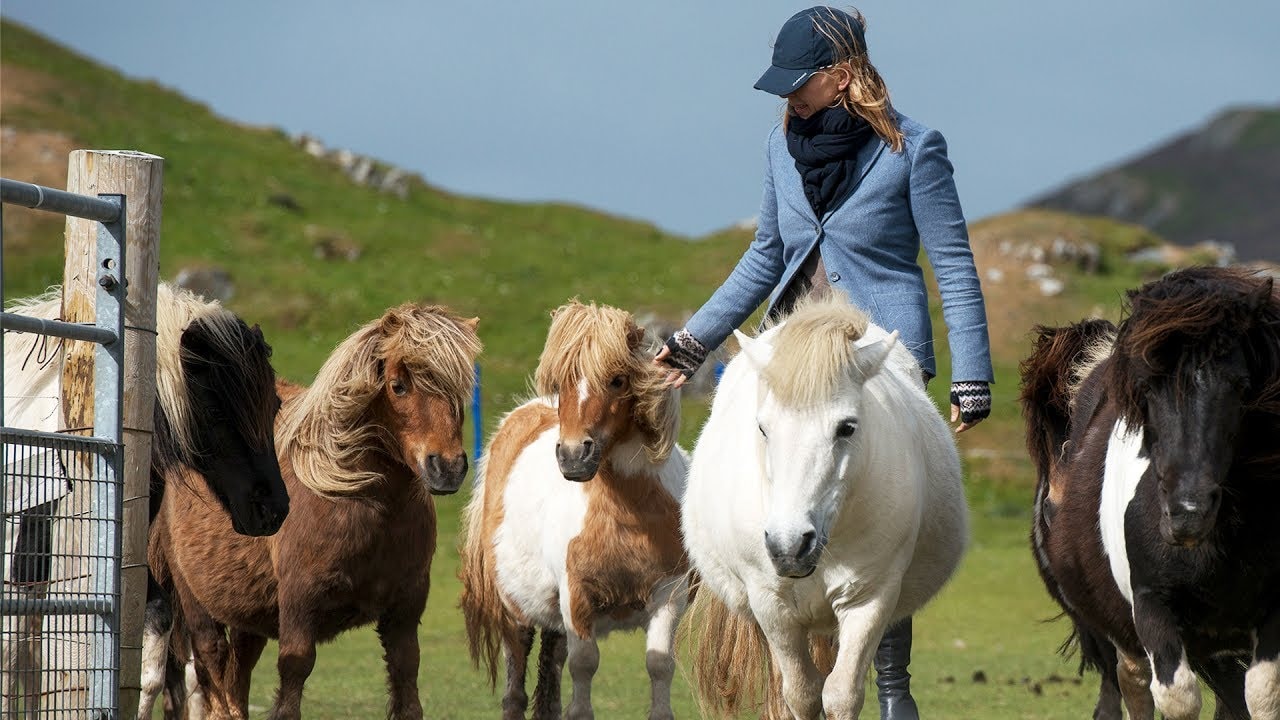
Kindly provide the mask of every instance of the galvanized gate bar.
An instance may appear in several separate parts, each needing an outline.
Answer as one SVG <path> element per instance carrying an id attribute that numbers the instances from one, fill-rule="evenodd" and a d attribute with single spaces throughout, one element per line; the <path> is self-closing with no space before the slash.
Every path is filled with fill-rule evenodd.
<path id="1" fill-rule="evenodd" d="M 5 312 L 0 314 L 0 328 L 13 331 L 33 333 L 78 340 L 107 344 L 115 343 L 118 337 L 114 332 L 95 326 L 47 320 Z"/>
<path id="2" fill-rule="evenodd" d="M 106 597 L 97 598 L 77 596 L 73 598 L 0 598 L 0 615 L 28 615 L 37 614 L 45 616 L 58 615 L 112 615 L 115 611 L 115 603 L 112 598 Z"/>
<path id="3" fill-rule="evenodd" d="M 108 514 L 112 521 L 95 523 L 92 548 L 97 560 L 93 586 L 94 596 L 110 599 L 112 611 L 95 615 L 91 625 L 111 638 L 111 642 L 94 643 L 90 657 L 89 709 L 97 709 L 101 716 L 114 718 L 119 709 L 120 623 L 118 611 L 121 576 L 123 496 L 122 490 L 124 469 L 123 451 L 100 459 L 99 466 L 103 472 L 93 487 L 93 505 Z M 97 235 L 97 266 L 96 325 L 100 329 L 124 338 L 125 277 L 124 236 L 125 198 L 119 195 L 106 196 L 117 205 L 117 221 L 100 223 Z M 97 345 L 94 367 L 94 435 L 122 446 L 123 384 L 124 342 Z"/>
<path id="4" fill-rule="evenodd" d="M 15 204 L 30 208 L 48 211 L 106 223 L 114 223 L 123 218 L 122 207 L 118 204 L 65 191 L 0 177 L 0 202 Z"/>
<path id="5" fill-rule="evenodd" d="M 59 433 L 53 433 L 15 428 L 5 427 L 0 429 L 0 439 L 5 443 L 19 444 L 38 447 L 57 448 L 65 444 L 69 437 L 73 437 L 77 445 L 91 447 L 100 455 L 106 455 L 116 453 L 120 448 L 119 444 L 106 439 L 89 436 L 70 436 Z"/>

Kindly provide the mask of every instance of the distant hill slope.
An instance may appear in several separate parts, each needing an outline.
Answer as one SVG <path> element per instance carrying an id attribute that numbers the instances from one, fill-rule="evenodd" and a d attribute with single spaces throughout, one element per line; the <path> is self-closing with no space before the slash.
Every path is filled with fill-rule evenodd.
<path id="1" fill-rule="evenodd" d="M 456 197 L 412 176 L 400 196 L 355 183 L 337 164 L 312 155 L 278 130 L 239 125 L 153 82 L 128 79 L 10 22 L 0 23 L 0 116 L 4 176 L 64 187 L 68 152 L 73 148 L 138 149 L 165 157 L 160 275 L 172 281 L 183 268 L 214 266 L 225 272 L 236 288 L 227 305 L 262 328 L 275 351 L 273 362 L 285 378 L 308 382 L 338 341 L 389 306 L 412 300 L 439 301 L 480 319 L 486 429 L 523 393 L 540 351 L 552 309 L 573 296 L 624 307 L 641 315 L 681 322 L 711 294 L 751 240 L 751 231 L 734 227 L 692 243 L 648 225 L 562 204 L 521 204 Z M 988 429 L 966 434 L 961 443 L 970 459 L 995 458 L 974 468 L 984 475 L 1029 483 L 1016 400 L 1018 361 L 1029 351 L 1029 328 L 1099 314 L 1117 319 L 1122 290 L 1160 273 L 1172 260 L 1132 262 L 1132 251 L 1161 246 L 1159 237 L 1131 224 L 1038 210 L 985 219 L 972 226 L 974 250 L 986 289 L 997 374 L 996 407 Z M 4 295 L 10 299 L 32 294 L 62 279 L 62 220 L 45 213 L 7 206 L 4 213 Z M 683 442 L 691 446 L 707 408 L 704 398 L 687 398 Z M 940 404 L 946 400 L 948 358 L 939 358 L 945 376 L 930 388 Z"/>
<path id="2" fill-rule="evenodd" d="M 1234 108 L 1221 113 L 1203 127 L 1177 137 L 1147 153 L 1030 201 L 1027 206 L 1106 216 L 1146 226 L 1178 244 L 1189 245 L 1208 240 L 1232 243 L 1241 259 L 1280 261 L 1280 106 Z"/>

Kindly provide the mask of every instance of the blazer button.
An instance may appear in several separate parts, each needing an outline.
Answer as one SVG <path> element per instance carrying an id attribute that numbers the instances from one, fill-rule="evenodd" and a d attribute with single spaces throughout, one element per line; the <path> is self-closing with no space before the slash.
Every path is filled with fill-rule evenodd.
<path id="1" fill-rule="evenodd" d="M 840 274 L 837 272 L 831 272 L 829 275 L 829 280 L 832 282 L 838 282 L 840 279 Z"/>

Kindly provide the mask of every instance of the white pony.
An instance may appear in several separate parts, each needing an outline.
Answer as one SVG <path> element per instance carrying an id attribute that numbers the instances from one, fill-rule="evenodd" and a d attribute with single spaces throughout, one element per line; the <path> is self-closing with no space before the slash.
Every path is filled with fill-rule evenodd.
<path id="1" fill-rule="evenodd" d="M 535 628 L 542 628 L 542 647 L 533 718 L 559 717 L 559 688 L 565 636 L 574 696 L 564 716 L 570 720 L 592 718 L 591 682 L 599 663 L 597 639 L 614 630 L 645 627 L 647 642 L 646 666 L 651 682 L 650 720 L 671 719 L 670 691 L 674 670 L 673 647 L 676 628 L 688 601 L 687 562 L 679 535 L 679 508 L 687 466 L 686 454 L 675 444 L 679 417 L 679 393 L 664 387 L 664 373 L 651 362 L 652 354 L 630 314 L 618 309 L 572 302 L 556 310 L 536 375 L 539 396 L 504 417 L 482 458 L 466 518 L 466 541 L 462 552 L 463 608 L 473 660 L 486 665 L 491 681 L 496 681 L 499 650 L 506 656 L 507 684 L 502 704 L 504 719 L 523 718 L 529 701 L 524 689 L 526 664 Z"/>
<path id="2" fill-rule="evenodd" d="M 727 367 L 693 456 L 682 513 L 686 548 L 702 583 L 690 615 L 699 634 L 694 671 L 705 712 L 724 715 L 751 708 L 771 717 L 853 719 L 862 708 L 867 671 L 882 633 L 893 622 L 911 615 L 940 590 L 957 566 L 967 542 L 967 511 L 958 456 L 951 431 L 924 391 L 919 366 L 896 339 L 839 296 L 805 302 L 783 322 L 753 340 L 738 333 L 742 351 Z M 833 634 L 837 652 L 826 683 L 811 654 L 811 640 Z M 764 708 L 749 707 L 763 684 Z M 771 664 L 777 672 L 760 677 Z"/>

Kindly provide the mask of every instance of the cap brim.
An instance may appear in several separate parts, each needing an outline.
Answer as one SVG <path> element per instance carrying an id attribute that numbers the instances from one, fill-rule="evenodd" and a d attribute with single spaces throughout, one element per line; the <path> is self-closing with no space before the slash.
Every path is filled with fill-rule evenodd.
<path id="1" fill-rule="evenodd" d="M 755 84 L 753 88 L 780 96 L 785 96 L 799 89 L 817 71 L 804 69 L 789 69 L 771 65 L 764 73 Z"/>

